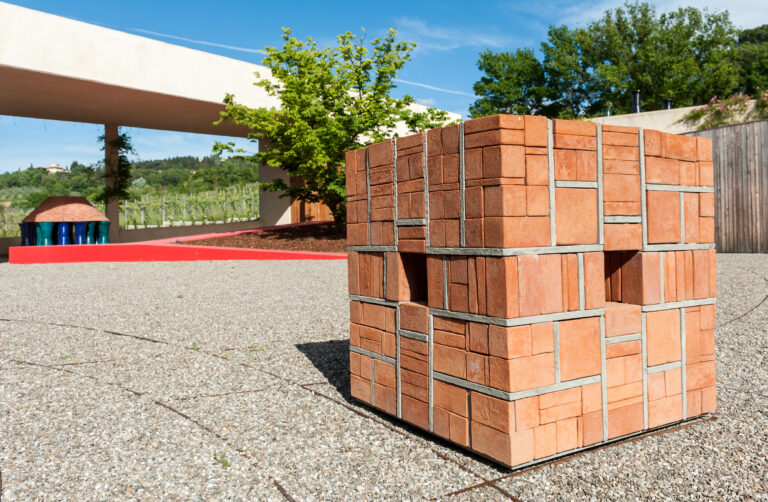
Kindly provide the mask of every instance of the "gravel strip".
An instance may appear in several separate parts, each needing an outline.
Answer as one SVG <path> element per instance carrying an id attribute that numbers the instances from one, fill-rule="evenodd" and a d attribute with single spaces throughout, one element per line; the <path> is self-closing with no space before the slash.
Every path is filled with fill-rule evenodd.
<path id="1" fill-rule="evenodd" d="M 701 421 L 675 431 L 590 452 L 531 471 L 513 473 L 351 401 L 348 389 L 346 262 L 340 261 L 141 263 L 14 266 L 0 263 L 0 275 L 7 292 L 0 300 L 0 324 L 0 468 L 3 478 L 2 500 L 79 499 L 286 500 L 280 489 L 297 500 L 379 499 L 504 500 L 504 493 L 481 483 L 492 478 L 501 489 L 522 500 L 767 500 L 768 410 L 768 301 L 760 304 L 768 292 L 768 255 L 721 255 L 719 259 L 717 338 L 719 408 L 716 421 Z M 472 490 L 448 497 L 450 493 L 480 484 Z"/>

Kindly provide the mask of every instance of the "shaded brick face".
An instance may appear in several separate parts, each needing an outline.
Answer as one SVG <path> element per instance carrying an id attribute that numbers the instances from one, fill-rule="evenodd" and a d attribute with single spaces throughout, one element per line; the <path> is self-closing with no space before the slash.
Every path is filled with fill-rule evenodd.
<path id="1" fill-rule="evenodd" d="M 495 115 L 399 138 L 347 153 L 347 180 L 350 316 L 350 385 L 353 398 L 508 466 L 518 466 L 716 410 L 714 339 L 716 280 L 711 142 L 647 130 L 528 116 Z"/>

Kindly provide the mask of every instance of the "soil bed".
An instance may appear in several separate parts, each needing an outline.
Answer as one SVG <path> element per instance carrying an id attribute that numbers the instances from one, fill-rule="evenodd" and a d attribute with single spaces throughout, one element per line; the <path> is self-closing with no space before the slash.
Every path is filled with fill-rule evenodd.
<path id="1" fill-rule="evenodd" d="M 347 253 L 346 234 L 344 230 L 338 230 L 333 223 L 318 224 L 277 229 L 231 236 L 179 242 L 179 244 L 260 249 L 273 249 L 297 251 L 330 252 Z"/>

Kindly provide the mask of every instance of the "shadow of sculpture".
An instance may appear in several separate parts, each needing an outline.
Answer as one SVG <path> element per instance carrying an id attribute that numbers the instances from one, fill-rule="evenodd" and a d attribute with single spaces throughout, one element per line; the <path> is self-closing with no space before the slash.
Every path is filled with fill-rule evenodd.
<path id="1" fill-rule="evenodd" d="M 296 346 L 324 376 L 328 381 L 348 402 L 352 402 L 350 391 L 349 364 L 349 340 L 329 340 L 322 342 L 312 342 L 296 344 Z"/>

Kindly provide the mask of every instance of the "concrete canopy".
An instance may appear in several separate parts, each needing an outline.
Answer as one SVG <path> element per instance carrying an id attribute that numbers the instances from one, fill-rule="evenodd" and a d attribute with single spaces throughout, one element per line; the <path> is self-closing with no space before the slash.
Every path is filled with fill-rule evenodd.
<path id="1" fill-rule="evenodd" d="M 231 124 L 213 125 L 224 107 L 222 101 L 227 92 L 234 93 L 240 103 L 253 107 L 279 106 L 279 101 L 252 84 L 255 79 L 254 72 L 269 75 L 267 68 L 258 65 L 162 42 L 0 2 L 0 114 L 101 124 L 114 123 L 125 126 L 243 137 L 248 130 Z"/>

